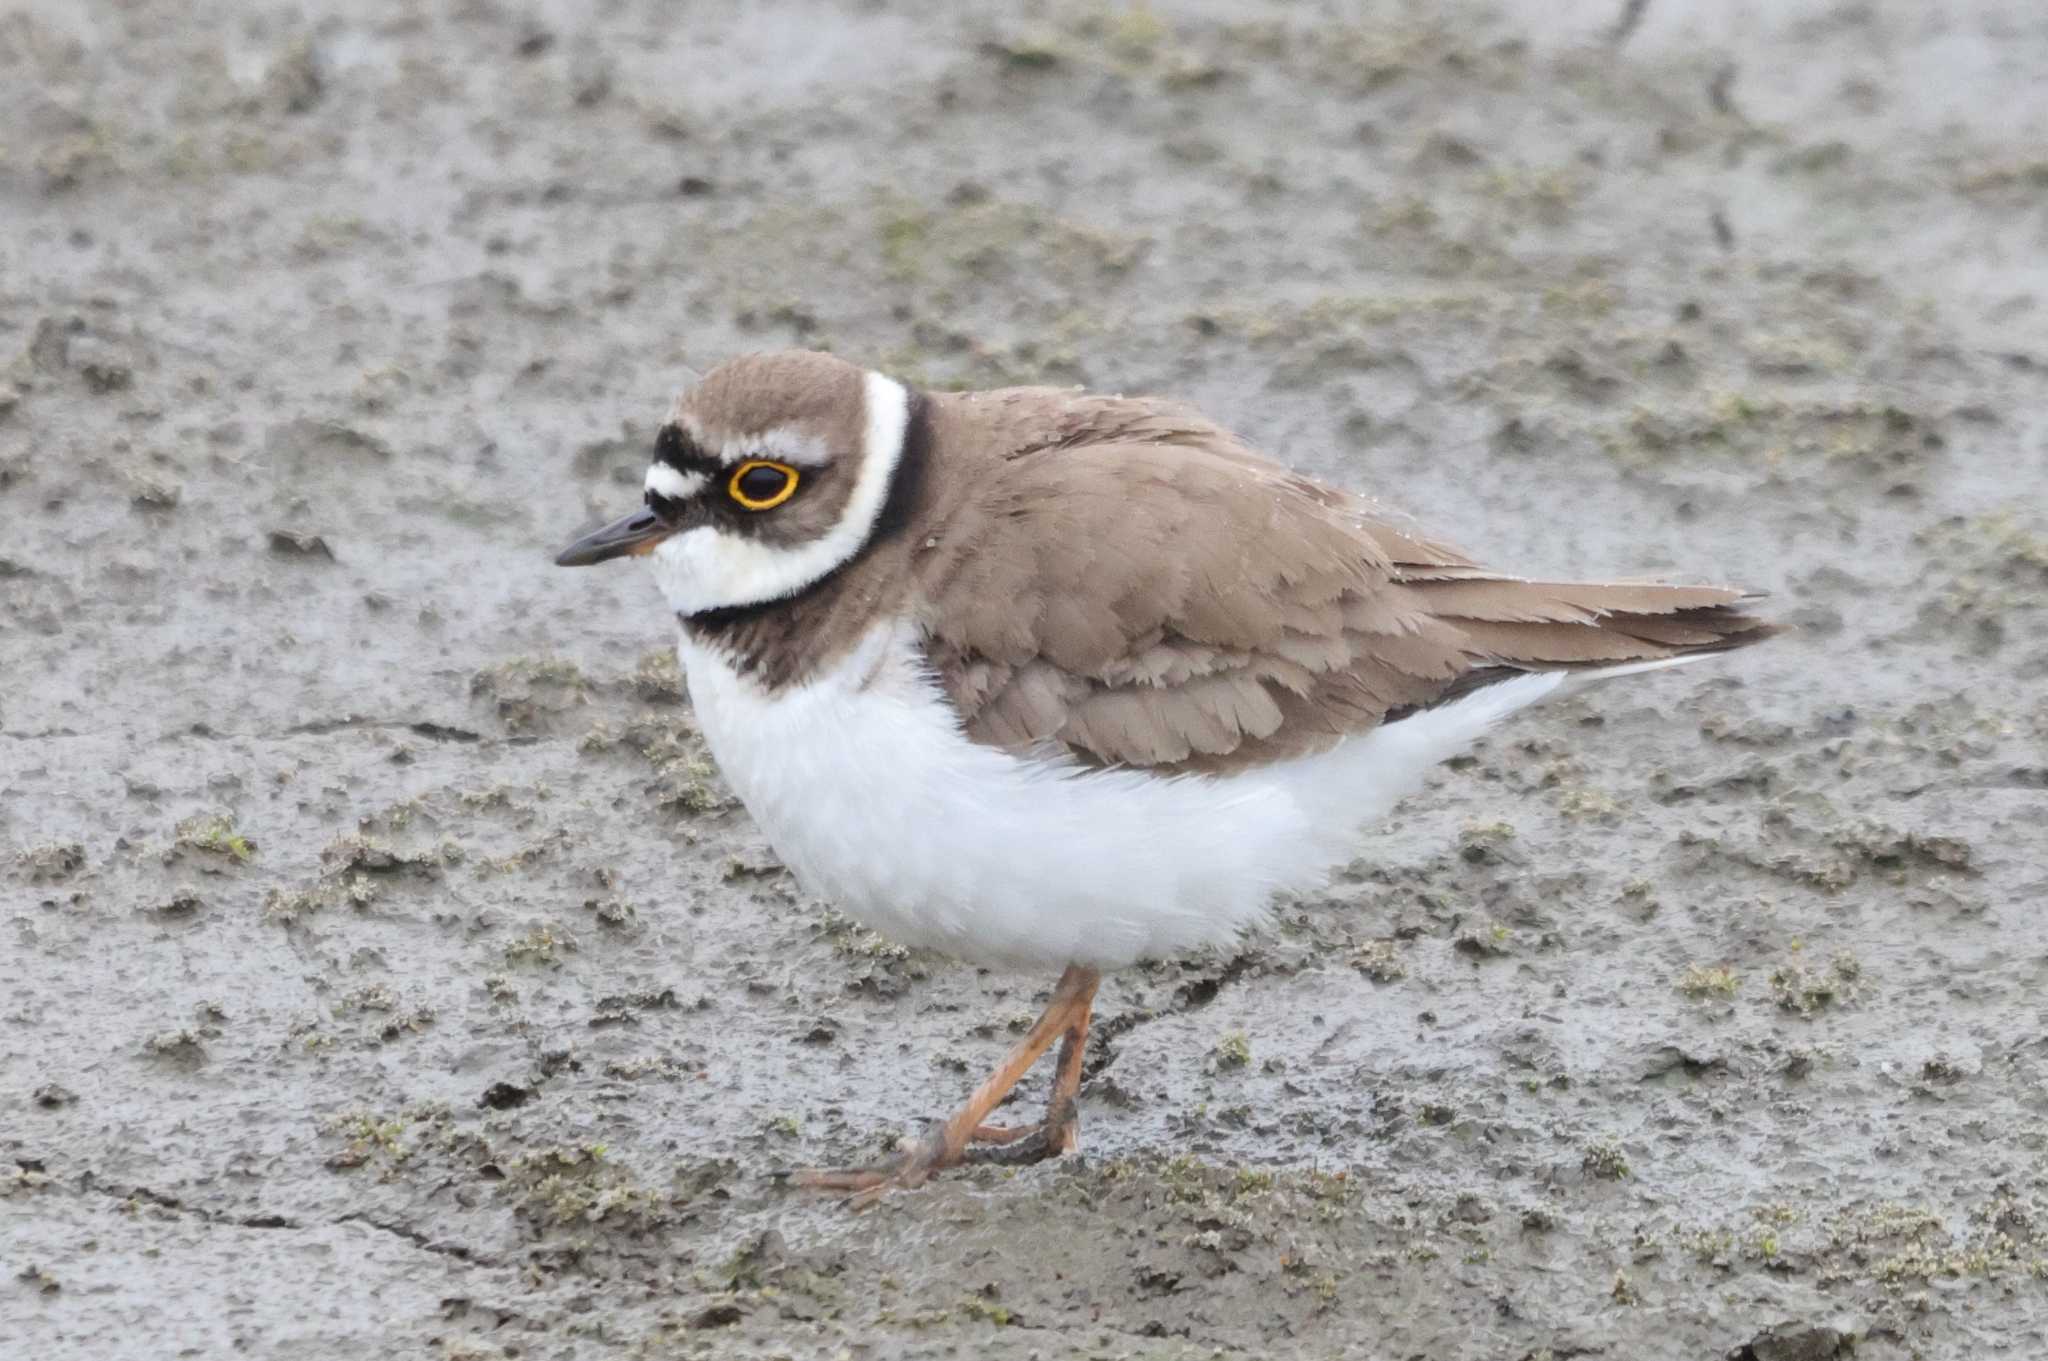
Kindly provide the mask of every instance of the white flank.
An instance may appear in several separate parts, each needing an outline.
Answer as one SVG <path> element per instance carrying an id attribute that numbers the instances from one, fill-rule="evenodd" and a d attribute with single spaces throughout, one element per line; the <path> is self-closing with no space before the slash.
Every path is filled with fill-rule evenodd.
<path id="1" fill-rule="evenodd" d="M 663 540 L 647 558 L 670 609 L 683 614 L 786 598 L 802 590 L 849 560 L 866 542 L 886 502 L 892 478 L 902 452 L 909 411 L 909 393 L 899 382 L 871 371 L 865 375 L 865 423 L 854 486 L 838 520 L 827 533 L 801 546 L 779 546 L 704 525 Z"/>
<path id="2" fill-rule="evenodd" d="M 707 480 L 702 473 L 680 471 L 668 464 L 657 461 L 650 466 L 645 479 L 645 491 L 675 500 L 685 500 L 705 488 Z"/>
<path id="3" fill-rule="evenodd" d="M 721 770 L 776 849 L 806 887 L 888 938 L 992 966 L 1055 968 L 1072 961 L 1107 968 L 1228 939 L 1263 916 L 1275 890 L 1314 886 L 1355 853 L 1357 833 L 1498 720 L 1557 691 L 1566 679 L 1553 671 L 1509 679 L 1444 706 L 1351 739 L 1330 752 L 1224 778 L 1163 778 L 1128 769 L 1098 770 L 1011 755 L 966 739 L 942 691 L 924 668 L 912 629 L 892 622 L 875 628 L 847 658 L 809 683 L 770 695 L 737 674 L 720 654 L 683 640 L 680 651 L 698 721 Z"/>

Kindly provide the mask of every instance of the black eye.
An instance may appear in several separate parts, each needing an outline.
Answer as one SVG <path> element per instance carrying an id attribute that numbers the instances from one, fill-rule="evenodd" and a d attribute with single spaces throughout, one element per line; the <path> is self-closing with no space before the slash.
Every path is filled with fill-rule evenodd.
<path id="1" fill-rule="evenodd" d="M 751 460 L 740 465 L 733 473 L 727 487 L 733 500 L 750 511 L 762 511 L 781 505 L 794 494 L 798 481 L 798 472 L 788 465 L 768 460 Z"/>

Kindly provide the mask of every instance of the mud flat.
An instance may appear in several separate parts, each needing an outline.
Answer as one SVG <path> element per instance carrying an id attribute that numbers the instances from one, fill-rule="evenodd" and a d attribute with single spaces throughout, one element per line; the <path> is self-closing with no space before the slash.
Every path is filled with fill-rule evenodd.
<path id="1" fill-rule="evenodd" d="M 1360 6 L 988 7 L 766 4 L 737 19 L 653 4 L 133 6 L 49 2 L 0 15 L 0 1028 L 0 1350 L 45 1358 L 247 1354 L 271 1357 L 1834 1357 L 2039 1356 L 2048 1322 L 2044 1109 L 2048 870 L 2048 14 L 2035 4 Z M 1494 559 L 1561 573 L 1732 577 L 1767 591 L 1798 633 L 1750 654 L 1547 709 L 1444 771 L 1322 894 L 1281 904 L 1272 930 L 1235 953 L 1163 963 L 1109 981 L 1083 1104 L 1085 1156 L 1021 1173 L 960 1175 L 857 1220 L 766 1184 L 768 1168 L 871 1157 L 971 1085 L 1050 985 L 901 953 L 797 892 L 709 766 L 641 575 L 552 572 L 549 549 L 634 498 L 653 425 L 684 364 L 789 343 L 830 346 L 932 386 L 1037 381 L 1181 392 L 1318 473 L 1377 491 Z"/>

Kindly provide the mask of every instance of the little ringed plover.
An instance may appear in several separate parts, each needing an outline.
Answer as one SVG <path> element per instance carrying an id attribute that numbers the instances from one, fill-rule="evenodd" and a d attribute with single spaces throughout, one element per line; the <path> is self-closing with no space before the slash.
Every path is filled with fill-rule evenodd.
<path id="1" fill-rule="evenodd" d="M 801 884 L 885 937 L 985 965 L 1063 971 L 1046 1012 L 960 1109 L 883 1167 L 797 1173 L 806 1184 L 850 1190 L 860 1202 L 969 1159 L 1030 1160 L 1072 1149 L 1083 1048 L 1101 971 L 1231 938 L 1261 917 L 1276 890 L 1310 887 L 1354 854 L 1360 832 L 1446 760 L 1512 712 L 1592 681 L 1667 668 L 1758 641 L 1774 632 L 1731 586 L 1541 581 L 1498 573 L 1358 496 L 1289 471 L 1195 411 L 1168 401 L 1043 388 L 931 394 L 820 352 L 747 355 L 716 368 L 680 395 L 657 436 L 641 509 L 576 541 L 556 559 L 567 567 L 642 555 L 680 624 L 679 653 L 698 723 L 723 774 Z M 1055 1040 L 1061 1043 L 1051 1104 L 1042 1122 L 1019 1129 L 986 1125 L 988 1114 Z"/>

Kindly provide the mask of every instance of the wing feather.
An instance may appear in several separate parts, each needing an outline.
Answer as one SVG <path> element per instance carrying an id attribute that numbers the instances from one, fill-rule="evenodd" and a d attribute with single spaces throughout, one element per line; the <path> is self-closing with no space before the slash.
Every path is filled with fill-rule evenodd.
<path id="1" fill-rule="evenodd" d="M 1745 595 L 1728 587 L 1535 582 L 1488 571 L 1452 547 L 1421 535 L 1363 500 L 1286 471 L 1186 409 L 1132 399 L 1081 398 L 1064 407 L 1056 429 L 988 466 L 989 484 L 961 502 L 933 537 L 919 569 L 929 662 L 975 740 L 1021 750 L 1054 744 L 1084 762 L 1214 774 L 1325 749 L 1346 737 L 1518 671 L 1601 666 L 1739 646 L 1774 631 L 1739 605 Z"/>

